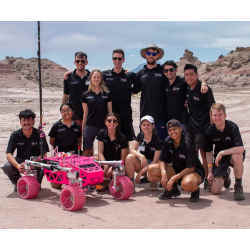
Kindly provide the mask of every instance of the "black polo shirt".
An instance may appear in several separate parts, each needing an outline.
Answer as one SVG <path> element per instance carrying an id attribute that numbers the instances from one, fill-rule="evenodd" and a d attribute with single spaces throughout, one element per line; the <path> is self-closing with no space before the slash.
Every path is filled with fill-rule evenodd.
<path id="1" fill-rule="evenodd" d="M 164 101 L 165 96 L 164 92 L 165 86 L 165 77 L 162 71 L 162 67 L 158 64 L 156 68 L 150 69 L 147 68 L 146 64 L 143 69 L 139 71 L 136 75 L 136 87 L 141 91 L 140 108 L 140 117 L 145 115 L 149 115 L 153 116 L 156 122 L 165 120 L 165 114 L 164 110 L 165 104 L 165 99 Z"/>
<path id="2" fill-rule="evenodd" d="M 71 123 L 73 124 L 69 127 L 62 123 L 62 120 L 58 120 L 52 127 L 49 133 L 49 137 L 55 138 L 55 148 L 57 145 L 59 153 L 60 152 L 68 152 L 73 151 L 77 154 L 78 146 L 78 140 L 81 136 L 81 128 L 74 122 Z"/>
<path id="3" fill-rule="evenodd" d="M 210 125 L 205 134 L 206 136 L 206 143 L 207 141 L 206 148 L 206 152 L 211 152 L 213 149 L 213 145 L 215 145 L 214 151 L 215 157 L 221 150 L 225 150 L 234 147 L 243 146 L 243 143 L 239 129 L 239 127 L 233 122 L 229 120 L 225 120 L 225 127 L 223 131 L 222 132 L 218 130 L 214 124 Z"/>
<path id="4" fill-rule="evenodd" d="M 31 136 L 28 138 L 23 134 L 22 129 L 17 130 L 12 133 L 9 140 L 7 148 L 6 153 L 11 153 L 12 155 L 16 149 L 17 151 L 16 156 L 15 158 L 18 163 L 21 163 L 28 159 L 32 156 L 37 156 L 41 155 L 40 148 L 40 134 L 38 129 L 34 128 L 33 129 Z M 43 139 L 42 137 L 43 147 L 43 153 L 49 152 L 49 148 L 45 136 Z"/>
<path id="5" fill-rule="evenodd" d="M 157 151 L 161 150 L 161 146 L 162 146 L 161 142 L 158 136 L 154 133 L 153 134 L 150 142 L 148 143 L 144 141 L 144 136 L 142 132 L 141 132 L 137 135 L 136 140 L 139 144 L 139 149 L 138 147 L 139 152 L 145 156 L 148 160 L 153 161 L 155 151 Z"/>
<path id="6" fill-rule="evenodd" d="M 185 121 L 185 116 L 186 110 L 184 104 L 185 104 L 187 89 L 187 84 L 184 79 L 178 76 L 177 76 L 173 84 L 170 84 L 169 80 L 165 77 L 165 99 L 166 103 L 165 108 L 166 109 L 167 121 L 171 119 L 176 119 L 182 122 L 183 124 Z"/>
<path id="7" fill-rule="evenodd" d="M 114 69 L 110 70 L 103 71 L 103 77 L 106 84 L 110 92 L 112 100 L 112 111 L 120 115 L 120 117 L 125 117 L 128 119 L 132 119 L 131 98 L 131 93 L 132 95 L 135 91 L 133 80 L 135 76 L 135 73 L 131 72 L 130 73 L 126 73 L 124 69 L 119 73 L 114 72 L 113 70 Z"/>
<path id="8" fill-rule="evenodd" d="M 74 111 L 79 118 L 82 119 L 83 115 L 83 113 L 81 101 L 81 97 L 84 92 L 87 91 L 88 87 L 88 83 L 87 82 L 90 72 L 87 70 L 86 69 L 87 73 L 83 78 L 81 78 L 76 74 L 76 70 L 75 70 L 70 74 L 69 75 L 67 80 L 64 80 L 64 94 L 69 95 L 69 102 L 71 105 Z"/>
<path id="9" fill-rule="evenodd" d="M 163 145 L 162 150 L 160 157 L 160 161 L 162 161 L 166 163 L 172 163 L 174 169 L 177 175 L 179 173 L 186 168 L 190 168 L 194 167 L 197 169 L 201 169 L 202 172 L 204 170 L 203 169 L 198 157 L 197 152 L 196 154 L 194 146 L 191 142 L 191 139 L 186 135 L 182 134 L 182 137 L 180 145 L 177 149 L 176 147 L 175 149 L 173 140 L 169 137 L 166 138 Z"/>
<path id="10" fill-rule="evenodd" d="M 107 103 L 112 101 L 111 100 L 110 93 L 104 92 L 100 92 L 98 95 L 91 91 L 86 91 L 82 96 L 82 102 L 87 104 L 88 108 L 88 113 L 86 125 L 93 126 L 99 128 L 103 128 L 104 126 L 104 120 L 106 115 L 108 111 L 107 107 Z"/>
<path id="11" fill-rule="evenodd" d="M 187 89 L 187 95 L 188 109 L 189 115 L 187 127 L 192 131 L 195 131 L 203 134 L 210 124 L 210 118 L 209 111 L 210 113 L 210 108 L 215 101 L 213 93 L 210 87 L 208 87 L 208 89 L 207 93 L 203 94 L 201 92 L 201 84 L 200 80 L 193 90 L 188 86 Z"/>
<path id="12" fill-rule="evenodd" d="M 107 127 L 99 131 L 97 136 L 97 140 L 103 142 L 104 146 L 104 151 L 103 153 L 106 160 L 121 160 L 121 153 L 122 149 L 127 148 L 128 148 L 128 141 L 126 137 L 126 136 L 121 133 L 119 134 L 115 140 L 111 141 L 108 135 Z"/>

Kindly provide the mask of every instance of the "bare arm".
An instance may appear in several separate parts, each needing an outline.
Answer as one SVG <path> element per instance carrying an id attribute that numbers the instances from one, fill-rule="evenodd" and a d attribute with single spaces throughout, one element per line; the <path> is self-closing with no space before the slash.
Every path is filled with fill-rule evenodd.
<path id="1" fill-rule="evenodd" d="M 128 154 L 128 148 L 123 148 L 121 151 L 121 159 L 124 163 L 125 161 L 125 160 Z"/>
<path id="2" fill-rule="evenodd" d="M 104 151 L 104 143 L 103 142 L 98 140 L 98 160 L 101 161 L 105 160 L 104 153 L 103 155 Z"/>
<path id="3" fill-rule="evenodd" d="M 88 111 L 88 107 L 86 103 L 82 103 L 83 113 L 84 111 L 83 116 L 82 129 L 82 133 L 84 129 L 85 128 L 87 119 Z"/>
<path id="4" fill-rule="evenodd" d="M 19 164 L 11 153 L 7 153 L 6 157 L 9 163 L 12 165 L 18 170 L 20 169 L 20 165 L 22 164 Z"/>
<path id="5" fill-rule="evenodd" d="M 55 138 L 54 137 L 50 137 L 50 141 L 49 139 L 50 144 L 54 149 L 55 147 Z"/>
<path id="6" fill-rule="evenodd" d="M 155 150 L 154 157 L 152 163 L 153 164 L 154 163 L 158 163 L 160 157 L 161 151 L 162 150 L 157 150 L 156 152 Z"/>
<path id="7" fill-rule="evenodd" d="M 112 113 L 112 102 L 109 102 L 108 101 L 107 106 L 108 113 Z"/>
<path id="8" fill-rule="evenodd" d="M 62 100 L 62 104 L 65 104 L 69 102 L 69 95 L 65 94 L 63 94 Z"/>

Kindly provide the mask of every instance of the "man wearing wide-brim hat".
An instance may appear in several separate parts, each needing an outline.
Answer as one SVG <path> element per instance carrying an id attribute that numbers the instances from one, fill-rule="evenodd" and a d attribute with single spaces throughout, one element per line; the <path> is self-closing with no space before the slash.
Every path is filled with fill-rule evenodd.
<path id="1" fill-rule="evenodd" d="M 135 83 L 138 87 L 138 91 L 141 91 L 140 110 L 140 118 L 146 115 L 150 115 L 154 118 L 155 122 L 155 127 L 157 131 L 159 137 L 164 140 L 166 136 L 165 120 L 164 103 L 164 87 L 165 83 L 164 80 L 164 76 L 160 64 L 157 64 L 157 61 L 162 58 L 164 54 L 164 50 L 156 45 L 152 44 L 144 48 L 140 51 L 141 56 L 146 59 L 146 65 L 136 74 L 136 78 Z"/>

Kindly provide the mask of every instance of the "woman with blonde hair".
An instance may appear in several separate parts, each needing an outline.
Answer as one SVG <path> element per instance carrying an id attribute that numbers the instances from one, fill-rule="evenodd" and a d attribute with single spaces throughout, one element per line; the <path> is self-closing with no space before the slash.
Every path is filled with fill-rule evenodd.
<path id="1" fill-rule="evenodd" d="M 105 127 L 104 121 L 107 113 L 112 112 L 112 104 L 110 94 L 103 80 L 102 72 L 97 69 L 91 71 L 90 78 L 90 83 L 88 89 L 88 91 L 84 92 L 82 96 L 83 118 L 82 128 L 83 132 L 83 148 L 85 156 L 93 156 L 93 143 L 97 134 L 98 134 L 99 130 Z"/>

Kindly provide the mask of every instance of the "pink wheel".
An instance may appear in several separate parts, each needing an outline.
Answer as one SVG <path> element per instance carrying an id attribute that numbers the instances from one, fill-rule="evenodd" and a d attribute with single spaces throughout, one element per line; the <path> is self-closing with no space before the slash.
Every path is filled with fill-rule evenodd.
<path id="1" fill-rule="evenodd" d="M 125 200 L 129 198 L 132 194 L 134 190 L 134 186 L 131 180 L 126 176 L 119 176 L 121 177 L 117 177 L 116 188 L 116 190 L 113 186 L 113 179 L 109 185 L 109 190 L 112 196 L 116 199 L 121 200 Z"/>
<path id="2" fill-rule="evenodd" d="M 40 185 L 37 180 L 34 176 L 24 176 L 20 178 L 17 183 L 17 191 L 20 197 L 24 199 L 31 199 L 37 197 L 38 194 L 40 190 Z"/>
<path id="3" fill-rule="evenodd" d="M 79 185 L 69 186 L 71 185 L 66 185 L 63 189 L 60 196 L 60 200 L 63 207 L 65 209 L 70 211 L 74 211 L 82 209 L 83 205 L 84 206 L 86 199 L 85 193 L 82 188 L 79 187 Z"/>

